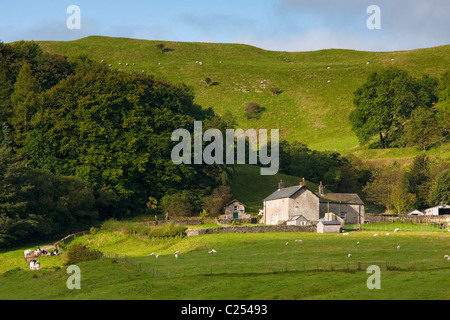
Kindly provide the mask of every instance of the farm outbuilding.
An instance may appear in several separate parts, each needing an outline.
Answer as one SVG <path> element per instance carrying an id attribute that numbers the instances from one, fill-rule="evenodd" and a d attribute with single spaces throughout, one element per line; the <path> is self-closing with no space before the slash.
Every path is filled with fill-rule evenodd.
<path id="1" fill-rule="evenodd" d="M 341 230 L 341 224 L 339 221 L 335 220 L 330 221 L 322 220 L 324 221 L 319 221 L 317 225 L 317 232 L 320 233 L 339 233 Z"/>
<path id="2" fill-rule="evenodd" d="M 416 209 L 412 210 L 410 210 L 404 213 L 404 215 L 417 216 L 423 216 L 424 214 L 424 213 Z"/>
<path id="3" fill-rule="evenodd" d="M 424 211 L 425 215 L 430 215 L 434 216 L 441 215 L 450 215 L 450 206 L 446 204 L 440 204 L 440 205 L 430 208 L 429 208 Z"/>
<path id="4" fill-rule="evenodd" d="M 245 214 L 245 205 L 239 201 L 235 199 L 225 205 L 224 210 L 225 219 L 247 219 L 251 218 L 251 215 L 247 214 Z"/>
<path id="5" fill-rule="evenodd" d="M 309 223 L 308 219 L 307 219 L 302 215 L 291 216 L 287 221 L 286 219 L 286 225 L 308 225 Z"/>

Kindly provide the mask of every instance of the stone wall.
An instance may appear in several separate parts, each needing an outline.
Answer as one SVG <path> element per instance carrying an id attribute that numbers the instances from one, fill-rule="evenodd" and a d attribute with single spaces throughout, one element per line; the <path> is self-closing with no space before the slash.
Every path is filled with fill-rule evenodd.
<path id="1" fill-rule="evenodd" d="M 231 227 L 215 228 L 201 229 L 187 230 L 187 237 L 196 236 L 205 234 L 224 233 L 254 233 L 277 232 L 316 232 L 316 225 L 300 226 L 272 225 L 274 226 L 239 226 Z"/>

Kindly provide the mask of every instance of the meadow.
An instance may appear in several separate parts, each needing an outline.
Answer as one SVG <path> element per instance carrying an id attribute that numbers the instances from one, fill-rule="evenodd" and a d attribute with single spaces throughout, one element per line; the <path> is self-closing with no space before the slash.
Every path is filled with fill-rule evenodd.
<path id="1" fill-rule="evenodd" d="M 155 239 L 122 234 L 108 231 L 102 231 L 77 238 L 70 244 L 80 243 L 104 253 L 107 258 L 77 264 L 81 270 L 81 290 L 69 290 L 66 286 L 67 276 L 62 257 L 41 257 L 42 270 L 29 271 L 23 257 L 23 248 L 7 252 L 0 253 L 0 299 L 127 299 L 226 300 L 280 299 L 284 300 L 305 299 L 364 299 L 420 299 L 440 299 L 445 300 L 450 298 L 449 281 L 450 262 L 443 258 L 445 254 L 450 254 L 450 234 L 437 232 L 403 232 L 387 235 L 381 232 L 376 238 L 373 231 L 350 232 L 347 236 L 339 234 L 295 233 L 214 234 L 194 237 Z M 381 270 L 381 289 L 368 290 L 366 283 L 369 276 L 366 272 L 368 265 L 378 265 Z M 213 248 L 218 252 L 212 255 L 207 252 Z M 178 259 L 174 258 L 174 251 L 180 251 Z"/>

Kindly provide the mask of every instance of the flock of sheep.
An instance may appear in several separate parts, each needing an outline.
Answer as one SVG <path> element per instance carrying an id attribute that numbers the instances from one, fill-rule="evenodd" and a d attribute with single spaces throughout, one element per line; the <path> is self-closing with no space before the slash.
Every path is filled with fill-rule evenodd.
<path id="1" fill-rule="evenodd" d="M 55 256 L 59 254 L 59 251 L 56 249 L 52 250 L 51 252 L 40 248 L 41 247 L 37 247 L 36 250 L 29 250 L 29 249 L 24 251 L 24 258 L 28 261 L 27 257 L 28 258 L 34 258 L 42 256 Z M 41 266 L 39 261 L 35 259 L 29 260 L 29 264 L 30 270 L 40 270 Z"/>

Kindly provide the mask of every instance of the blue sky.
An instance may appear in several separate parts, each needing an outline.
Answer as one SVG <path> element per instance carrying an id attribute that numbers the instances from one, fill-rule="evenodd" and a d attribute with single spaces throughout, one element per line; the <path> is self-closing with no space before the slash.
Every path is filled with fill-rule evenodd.
<path id="1" fill-rule="evenodd" d="M 271 50 L 290 51 L 305 51 L 332 48 L 340 48 L 373 51 L 385 51 L 404 50 L 450 44 L 450 1 L 446 0 L 247 0 L 208 1 L 202 0 L 166 0 L 162 1 L 144 0 L 111 1 L 95 0 L 21 0 L 14 2 L 2 3 L 0 13 L 0 41 L 7 42 L 22 40 L 72 40 L 91 35 L 98 35 L 156 40 L 243 43 Z M 77 5 L 81 11 L 81 30 L 69 30 L 65 24 L 70 15 L 66 11 L 70 5 Z M 371 16 L 366 11 L 370 5 L 378 5 L 381 11 L 380 21 L 381 29 L 369 30 L 366 25 L 366 20 Z"/>

